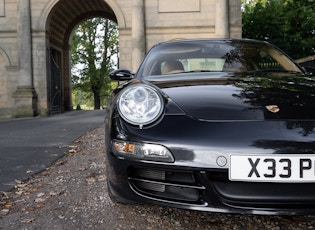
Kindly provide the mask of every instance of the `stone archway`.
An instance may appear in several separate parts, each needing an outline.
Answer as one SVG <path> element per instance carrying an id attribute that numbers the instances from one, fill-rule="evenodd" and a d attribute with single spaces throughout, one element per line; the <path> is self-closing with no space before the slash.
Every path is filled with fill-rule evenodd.
<path id="1" fill-rule="evenodd" d="M 71 35 L 75 27 L 83 20 L 94 17 L 103 17 L 122 24 L 123 27 L 125 23 L 124 19 L 118 7 L 112 1 L 96 0 L 85 1 L 75 0 L 61 0 L 50 6 L 52 7 L 49 14 L 47 15 L 46 26 L 48 32 L 47 43 L 47 65 L 48 71 L 47 84 L 48 92 L 47 96 L 48 102 L 48 110 L 49 114 L 66 110 L 72 110 L 71 87 L 70 56 L 71 54 Z M 118 13 L 119 17 L 117 18 L 115 12 L 109 4 L 115 7 L 115 9 Z"/>

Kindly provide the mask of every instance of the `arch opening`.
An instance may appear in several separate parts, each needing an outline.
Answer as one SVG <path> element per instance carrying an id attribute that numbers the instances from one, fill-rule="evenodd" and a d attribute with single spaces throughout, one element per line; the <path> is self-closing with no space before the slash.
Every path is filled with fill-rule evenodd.
<path id="1" fill-rule="evenodd" d="M 103 0 L 92 0 L 88 1 L 74 0 L 61 0 L 53 6 L 47 18 L 47 40 L 46 38 L 47 46 L 47 87 L 48 113 L 51 115 L 56 113 L 60 113 L 64 111 L 69 111 L 73 109 L 72 100 L 71 69 L 71 43 L 72 33 L 79 24 L 87 19 L 99 17 L 108 19 L 117 23 L 117 18 L 112 8 Z"/>
<path id="2" fill-rule="evenodd" d="M 117 24 L 109 19 L 97 17 L 83 21 L 74 31 L 72 38 L 71 71 L 72 69 L 72 98 L 74 109 L 100 109 L 106 107 L 108 98 L 111 91 L 117 86 L 116 82 L 111 81 L 109 77 L 110 72 L 117 68 L 118 64 L 118 38 L 119 36 Z"/>

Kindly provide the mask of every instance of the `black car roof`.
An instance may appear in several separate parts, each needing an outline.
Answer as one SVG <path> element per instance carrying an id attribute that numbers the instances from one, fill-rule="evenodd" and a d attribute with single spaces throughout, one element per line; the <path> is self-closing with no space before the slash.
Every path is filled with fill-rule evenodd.
<path id="1" fill-rule="evenodd" d="M 244 38 L 201 38 L 199 39 L 176 39 L 163 42 L 157 44 L 154 46 L 164 45 L 162 44 L 179 43 L 183 43 L 198 42 L 205 42 L 209 41 L 214 42 L 234 42 L 255 43 L 266 44 L 270 44 L 266 41 L 263 41 L 259 40 Z"/>

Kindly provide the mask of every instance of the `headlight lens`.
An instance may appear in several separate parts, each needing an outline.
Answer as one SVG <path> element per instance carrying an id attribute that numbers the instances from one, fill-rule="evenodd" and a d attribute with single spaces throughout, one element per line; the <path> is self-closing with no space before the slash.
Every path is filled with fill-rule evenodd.
<path id="1" fill-rule="evenodd" d="M 165 147 L 161 145 L 153 144 L 148 144 L 131 142 L 121 141 L 117 140 L 113 141 L 113 149 L 115 154 L 122 157 L 130 159 L 146 160 L 151 161 L 164 162 L 173 163 L 174 159 L 172 153 Z"/>
<path id="2" fill-rule="evenodd" d="M 132 124 L 142 126 L 154 122 L 160 116 L 163 111 L 164 106 L 162 98 L 158 92 L 152 87 L 146 85 L 138 84 L 140 85 L 135 85 L 127 88 L 123 91 L 119 98 L 118 103 L 118 110 L 123 119 Z"/>

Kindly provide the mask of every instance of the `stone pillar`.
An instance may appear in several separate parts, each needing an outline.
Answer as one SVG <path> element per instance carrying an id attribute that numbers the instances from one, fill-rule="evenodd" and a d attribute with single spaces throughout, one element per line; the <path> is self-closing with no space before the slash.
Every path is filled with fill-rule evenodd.
<path id="1" fill-rule="evenodd" d="M 19 70 L 19 84 L 16 91 L 13 95 L 15 102 L 15 106 L 13 114 L 14 117 L 26 117 L 35 116 L 37 112 L 37 96 L 35 90 L 33 86 L 32 59 L 31 19 L 30 4 L 30 0 L 17 0 L 17 36 L 18 48 Z"/>
<path id="2" fill-rule="evenodd" d="M 227 0 L 216 0 L 216 4 L 215 23 L 215 34 L 217 38 L 228 38 L 230 37 L 229 28 L 229 1 Z"/>
<path id="3" fill-rule="evenodd" d="M 141 63 L 141 62 L 145 55 L 146 49 L 145 25 L 144 1 L 145 0 L 133 0 L 132 17 L 132 43 L 133 47 L 132 52 L 132 71 L 136 71 Z"/>

